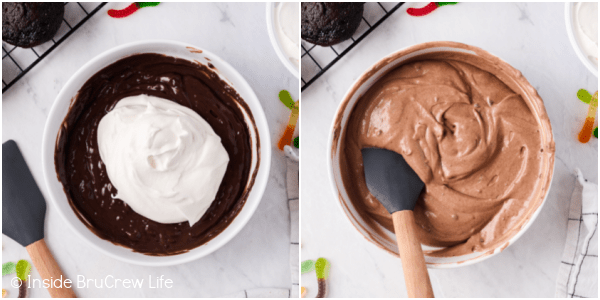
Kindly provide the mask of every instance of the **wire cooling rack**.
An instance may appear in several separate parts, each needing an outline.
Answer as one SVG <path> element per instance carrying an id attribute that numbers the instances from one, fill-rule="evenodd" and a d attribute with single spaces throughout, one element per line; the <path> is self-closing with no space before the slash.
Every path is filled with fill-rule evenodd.
<path id="1" fill-rule="evenodd" d="M 2 42 L 2 84 L 3 82 L 2 94 L 6 91 L 48 55 L 90 18 L 103 7 L 107 3 L 89 2 L 67 2 L 65 5 L 65 11 L 63 21 L 58 31 L 52 40 L 32 48 L 21 48 Z"/>
<path id="2" fill-rule="evenodd" d="M 302 54 L 301 75 L 302 85 L 301 92 L 307 88 L 344 56 L 382 23 L 399 8 L 405 3 L 403 2 L 365 2 L 363 17 L 361 23 L 352 38 L 341 43 L 327 47 L 318 46 L 302 40 Z"/>

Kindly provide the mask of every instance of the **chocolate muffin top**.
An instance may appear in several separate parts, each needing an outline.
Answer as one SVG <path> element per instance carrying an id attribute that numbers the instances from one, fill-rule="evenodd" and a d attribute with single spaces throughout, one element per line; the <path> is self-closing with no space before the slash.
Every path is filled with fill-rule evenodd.
<path id="1" fill-rule="evenodd" d="M 21 2 L 2 2 L 2 40 L 10 44 L 21 47 L 26 48 L 34 47 L 52 39 L 60 27 L 64 16 L 64 3 L 60 2 L 50 2 L 52 3 L 36 2 L 27 3 Z"/>
<path id="2" fill-rule="evenodd" d="M 311 43 L 323 46 L 330 46 L 341 42 L 350 38 L 355 32 L 359 26 L 361 21 L 364 9 L 364 3 L 316 2 L 303 2 L 301 8 L 301 38 Z"/>

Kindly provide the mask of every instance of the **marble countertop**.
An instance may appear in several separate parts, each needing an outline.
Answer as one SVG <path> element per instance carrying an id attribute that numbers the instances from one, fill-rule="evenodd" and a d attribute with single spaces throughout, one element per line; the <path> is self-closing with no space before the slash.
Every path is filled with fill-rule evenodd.
<path id="1" fill-rule="evenodd" d="M 460 3 L 454 6 L 444 6 L 427 16 L 419 18 L 409 16 L 406 12 L 407 7 L 421 7 L 426 3 L 408 4 L 402 7 L 313 84 L 302 93 L 301 204 L 301 260 L 324 257 L 330 260 L 329 297 L 407 297 L 400 260 L 368 242 L 352 227 L 339 207 L 329 182 L 326 159 L 329 128 L 341 98 L 361 73 L 381 58 L 401 48 L 422 42 L 443 40 L 456 41 L 480 47 L 500 57 L 521 71 L 542 97 L 551 120 L 556 146 L 556 159 L 553 183 L 547 201 L 537 219 L 521 238 L 498 255 L 476 264 L 453 269 L 436 269 L 429 271 L 436 296 L 457 297 L 554 297 L 555 283 L 565 240 L 569 200 L 573 188 L 575 168 L 580 168 L 587 180 L 598 183 L 598 140 L 594 138 L 587 144 L 580 144 L 576 139 L 588 107 L 576 98 L 576 92 L 582 87 L 593 93 L 598 89 L 598 79 L 586 69 L 577 57 L 568 39 L 564 16 L 564 3 Z M 314 272 L 302 275 L 301 284 L 309 289 L 307 297 L 314 297 L 317 290 Z"/>
<path id="2" fill-rule="evenodd" d="M 99 281 L 110 275 L 122 279 L 156 278 L 163 275 L 174 282 L 173 288 L 152 288 L 147 284 L 142 288 L 121 289 L 92 287 L 74 290 L 79 297 L 214 297 L 237 294 L 246 290 L 265 288 L 289 289 L 291 285 L 289 258 L 290 226 L 287 197 L 285 187 L 285 156 L 274 146 L 287 123 L 289 110 L 278 101 L 279 90 L 287 89 L 296 100 L 300 94 L 298 81 L 281 63 L 271 45 L 266 26 L 264 3 L 163 3 L 153 8 L 145 8 L 124 19 L 111 19 L 106 12 L 110 8 L 122 9 L 131 3 L 109 3 L 23 78 L 2 95 L 2 141 L 12 139 L 17 142 L 44 196 L 48 197 L 43 178 L 41 163 L 41 143 L 46 118 L 56 96 L 67 80 L 85 63 L 99 54 L 113 47 L 134 41 L 150 39 L 169 39 L 190 43 L 216 54 L 237 69 L 254 90 L 261 102 L 270 127 L 273 153 L 269 182 L 259 207 L 244 229 L 226 245 L 212 254 L 187 264 L 169 267 L 145 267 L 124 263 L 104 255 L 78 239 L 75 234 L 59 216 L 53 206 L 48 205 L 45 227 L 47 244 L 66 275 L 73 278 L 79 275 Z M 3 262 L 30 259 L 25 248 L 3 235 Z M 9 291 L 11 297 L 16 297 L 18 290 L 10 287 L 10 275 L 3 278 L 3 287 Z M 42 288 L 29 289 L 30 297 L 49 297 L 47 291 Z M 39 274 L 34 270 L 32 276 L 39 279 Z"/>

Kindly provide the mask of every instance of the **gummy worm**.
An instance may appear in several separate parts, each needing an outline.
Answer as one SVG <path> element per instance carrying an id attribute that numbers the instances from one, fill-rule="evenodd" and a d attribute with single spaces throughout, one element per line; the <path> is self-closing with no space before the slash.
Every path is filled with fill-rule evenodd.
<path id="1" fill-rule="evenodd" d="M 586 90 L 584 89 L 580 89 L 577 93 L 577 97 L 583 102 L 587 104 L 589 104 L 592 99 L 592 95 Z M 598 138 L 598 127 L 595 127 L 593 133 L 594 137 Z"/>
<path id="2" fill-rule="evenodd" d="M 579 133 L 578 140 L 582 143 L 587 143 L 590 139 L 592 135 L 594 122 L 595 122 L 595 116 L 597 111 L 598 103 L 598 93 L 597 90 L 589 103 L 588 113 L 585 121 L 583 127 Z"/>
<path id="3" fill-rule="evenodd" d="M 306 260 L 301 263 L 301 274 L 304 274 L 310 272 L 315 269 L 315 262 L 312 260 Z"/>
<path id="4" fill-rule="evenodd" d="M 20 285 L 19 287 L 19 291 L 18 298 L 26 298 L 27 296 L 27 286 L 26 282 L 20 279 L 19 280 Z"/>
<path id="5" fill-rule="evenodd" d="M 584 89 L 580 89 L 579 91 L 578 89 L 577 95 L 578 99 L 587 104 L 589 104 L 592 98 L 592 96 L 588 91 Z"/>
<path id="6" fill-rule="evenodd" d="M 317 277 L 318 285 L 318 292 L 315 298 L 325 298 L 327 293 L 327 279 L 329 275 L 330 263 L 324 258 L 319 258 L 315 263 L 315 269 Z"/>
<path id="7" fill-rule="evenodd" d="M 156 6 L 161 2 L 135 2 L 123 9 L 119 10 L 111 9 L 107 11 L 108 15 L 114 18 L 123 18 L 128 16 L 132 14 L 141 8 L 146 7 L 152 7 Z"/>
<path id="8" fill-rule="evenodd" d="M 2 276 L 10 275 L 11 274 L 16 272 L 16 264 L 12 262 L 7 262 L 2 265 Z"/>
<path id="9" fill-rule="evenodd" d="M 279 98 L 281 102 L 283 102 L 286 107 L 290 108 L 291 112 L 287 126 L 283 134 L 278 143 L 278 148 L 282 151 L 285 145 L 290 145 L 292 141 L 293 135 L 299 115 L 299 101 L 294 102 L 291 97 L 288 91 L 282 90 L 279 94 Z"/>
<path id="10" fill-rule="evenodd" d="M 26 260 L 19 260 L 16 265 L 15 268 L 16 273 L 17 277 L 23 281 L 26 281 L 29 274 L 30 274 L 31 270 L 31 264 Z"/>
<path id="11" fill-rule="evenodd" d="M 307 289 L 305 287 L 301 287 L 301 298 L 304 298 L 305 297 L 307 293 Z"/>
<path id="12" fill-rule="evenodd" d="M 453 5 L 459 3 L 457 2 L 432 2 L 430 3 L 424 7 L 420 8 L 411 8 L 407 9 L 407 13 L 412 16 L 423 16 L 427 15 L 432 12 L 439 7 L 447 5 Z"/>

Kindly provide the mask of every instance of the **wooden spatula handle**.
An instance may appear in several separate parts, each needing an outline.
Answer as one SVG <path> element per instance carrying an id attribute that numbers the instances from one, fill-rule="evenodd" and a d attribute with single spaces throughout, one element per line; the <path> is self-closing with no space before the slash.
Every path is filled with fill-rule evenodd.
<path id="1" fill-rule="evenodd" d="M 416 226 L 413 211 L 407 210 L 392 213 L 393 222 L 398 246 L 403 268 L 405 282 L 407 290 L 408 296 L 412 298 L 429 298 L 434 297 L 420 242 L 416 235 Z"/>
<path id="2" fill-rule="evenodd" d="M 29 245 L 26 248 L 32 260 L 33 264 L 38 271 L 42 278 L 42 280 L 47 280 L 48 282 L 51 280 L 60 279 L 62 274 L 63 283 L 67 279 L 62 272 L 48 248 L 43 238 L 40 240 Z M 72 288 L 65 288 L 64 283 L 62 288 L 51 286 L 48 290 L 52 298 L 76 298 Z"/>

